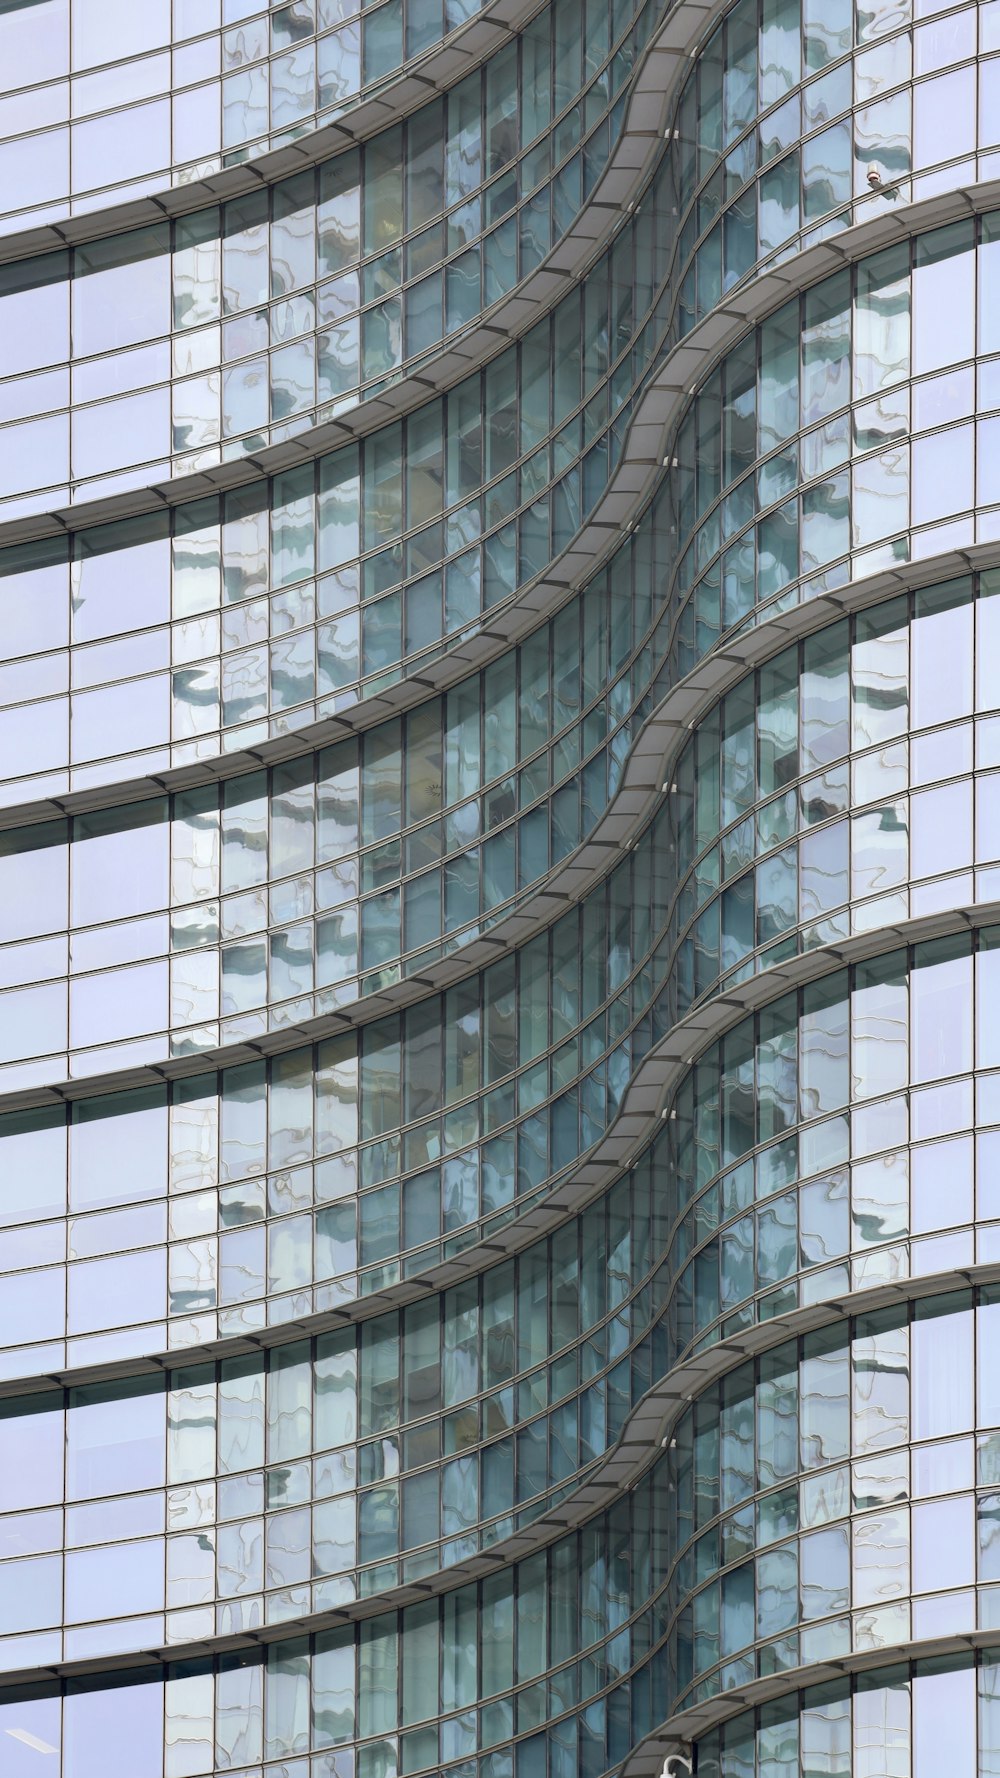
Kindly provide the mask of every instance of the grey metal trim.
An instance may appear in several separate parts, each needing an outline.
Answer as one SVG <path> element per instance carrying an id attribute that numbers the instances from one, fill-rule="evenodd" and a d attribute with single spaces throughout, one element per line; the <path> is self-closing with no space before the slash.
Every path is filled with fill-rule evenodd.
<path id="1" fill-rule="evenodd" d="M 638 520 L 663 471 L 666 442 L 687 398 L 741 334 L 801 289 L 889 243 L 1000 204 L 999 180 L 923 201 L 903 212 L 875 217 L 795 257 L 787 266 L 766 271 L 729 297 L 672 350 L 642 396 L 627 433 L 619 465 L 601 500 L 567 549 L 542 574 L 504 606 L 482 615 L 481 626 L 425 667 L 374 697 L 251 749 L 89 789 L 0 809 L 0 830 L 218 781 L 293 757 L 366 730 L 448 689 L 468 675 L 484 668 L 562 607 L 612 555 Z M 147 490 L 113 499 L 116 518 L 148 510 Z M 989 565 L 988 544 L 934 558 L 941 563 L 973 557 Z M 89 508 L 67 509 L 49 535 L 73 529 Z M 831 608 L 847 606 L 853 589 L 849 586 L 824 596 Z M 922 563 L 899 566 L 896 585 L 915 584 L 904 576 L 923 571 Z M 299 452 L 296 462 L 314 453 L 300 440 L 277 450 Z M 213 492 L 201 475 L 193 496 Z M 0 527 L 0 547 L 10 539 L 10 527 Z M 152 504 L 157 511 L 173 502 L 158 496 Z M 857 585 L 871 586 L 885 578 L 878 574 Z M 46 516 L 14 524 L 49 524 Z M 902 226 L 901 217 L 913 218 L 912 226 Z M 510 301 L 521 303 L 524 287 Z"/>
<path id="2" fill-rule="evenodd" d="M 660 121 L 669 113 L 663 86 L 695 50 L 679 51 L 662 44 L 676 18 L 672 15 L 646 47 L 633 90 L 639 114 L 634 127 L 632 104 L 616 152 L 586 207 L 536 272 L 472 324 L 469 334 L 443 348 L 426 366 L 343 416 L 249 457 L 110 497 L 10 521 L 0 526 L 0 546 L 52 537 L 133 516 L 157 512 L 231 488 L 251 486 L 267 476 L 293 468 L 378 429 L 449 388 L 523 334 L 582 276 L 631 202 L 662 140 L 661 128 L 644 121 L 657 107 Z M 683 403 L 737 339 L 791 297 L 873 251 L 1000 206 L 1000 179 L 956 189 L 866 220 L 755 275 L 725 298 L 673 348 L 641 400 L 616 475 L 602 502 L 634 513 L 637 470 L 660 464 L 642 448 L 674 424 Z M 578 540 L 560 560 L 576 564 L 581 554 Z M 642 494 L 649 491 L 649 477 L 642 481 Z M 682 0 L 685 18 L 692 0 Z"/>
<path id="3" fill-rule="evenodd" d="M 654 1463 L 685 1409 L 707 1388 L 744 1362 L 803 1334 L 840 1323 L 850 1317 L 971 1286 L 1000 1281 L 1000 1262 L 898 1281 L 794 1311 L 756 1325 L 678 1365 L 645 1395 L 629 1417 L 618 1442 L 568 1500 L 531 1526 L 478 1555 L 412 1583 L 392 1588 L 356 1602 L 258 1629 L 103 1658 L 50 1663 L 27 1670 L 0 1671 L 0 1686 L 92 1675 L 147 1671 L 160 1664 L 200 1659 L 228 1653 L 248 1653 L 307 1634 L 362 1620 L 440 1595 L 489 1576 L 542 1549 L 596 1516 L 638 1483 Z M 725 1695 L 739 1708 L 745 1707 L 746 1688 Z M 806 1673 L 822 1677 L 821 1666 L 795 1670 Z M 886 1664 L 884 1651 L 873 1664 Z M 651 1767 L 634 1768 L 636 1773 L 651 1771 Z M 987 1639 L 997 1642 L 995 1630 Z"/>
<path id="4" fill-rule="evenodd" d="M 155 193 L 62 218 L 56 223 L 28 226 L 0 238 L 0 265 L 159 222 L 256 191 L 354 146 L 410 114 L 436 95 L 450 89 L 524 28 L 548 0 L 489 0 L 480 12 L 420 55 L 410 59 L 336 119 L 288 144 L 188 184 L 163 187 Z"/>
<path id="5" fill-rule="evenodd" d="M 255 1332 L 156 1353 L 0 1381 L 0 1401 L 77 1384 L 153 1375 L 231 1357 L 254 1354 L 315 1334 L 357 1323 L 431 1297 L 481 1274 L 555 1231 L 610 1188 L 644 1150 L 684 1073 L 705 1048 L 746 1015 L 791 990 L 819 980 L 843 966 L 906 945 L 1000 923 L 1000 900 L 982 906 L 946 911 L 874 929 L 791 959 L 702 1004 L 675 1025 L 635 1070 L 615 1122 L 572 1170 L 540 1203 L 496 1234 L 416 1276 L 334 1309 L 322 1311 Z M 907 1282 L 885 1288 L 907 1291 Z"/>
<path id="6" fill-rule="evenodd" d="M 719 645 L 667 694 L 645 722 L 629 752 L 619 788 L 590 836 L 553 871 L 526 903 L 487 934 L 416 975 L 352 1003 L 341 1010 L 280 1028 L 251 1040 L 123 1070 L 108 1070 L 55 1084 L 0 1093 L 0 1112 L 36 1108 L 191 1076 L 260 1059 L 360 1027 L 450 987 L 524 945 L 592 891 L 637 839 L 662 797 L 676 759 L 692 729 L 733 683 L 796 639 L 901 592 L 1000 563 L 1000 540 L 893 567 L 806 602 Z M 152 794 L 162 794 L 169 786 L 159 779 Z M 48 818 L 63 814 L 63 806 L 48 809 Z"/>
<path id="7" fill-rule="evenodd" d="M 670 1758 L 689 1759 L 692 1743 L 718 1725 L 755 1706 L 785 1697 L 807 1688 L 905 1662 L 972 1653 L 983 1648 L 996 1648 L 1000 1637 L 998 1630 L 980 1630 L 971 1625 L 968 1632 L 905 1642 L 800 1665 L 716 1695 L 704 1703 L 673 1715 L 639 1744 L 620 1769 L 619 1778 L 659 1778 Z"/>
<path id="8" fill-rule="evenodd" d="M 225 490 L 254 485 L 266 477 L 300 465 L 383 427 L 462 380 L 521 336 L 577 282 L 633 208 L 669 133 L 666 129 L 675 87 L 699 39 L 706 10 L 695 0 L 682 0 L 645 47 L 632 76 L 625 120 L 610 159 L 593 192 L 566 233 L 532 274 L 470 323 L 469 327 L 376 397 L 365 400 L 345 414 L 250 456 L 187 475 L 153 483 L 132 491 L 0 523 L 0 546 L 52 537 L 136 515 L 160 511 Z M 323 156 L 318 155 L 280 166 L 281 178 Z M 672 41 L 681 23 L 692 32 L 681 48 Z M 281 158 L 294 154 L 298 146 L 279 151 Z M 425 102 L 430 93 L 425 89 L 415 102 Z M 379 128 L 395 119 L 382 116 Z"/>

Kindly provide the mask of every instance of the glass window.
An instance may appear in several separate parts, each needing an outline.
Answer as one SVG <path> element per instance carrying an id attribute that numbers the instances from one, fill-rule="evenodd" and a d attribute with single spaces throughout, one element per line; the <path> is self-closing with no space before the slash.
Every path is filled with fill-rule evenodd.
<path id="1" fill-rule="evenodd" d="M 952 1074 L 962 1074 L 972 1067 L 972 953 L 968 939 L 939 939 L 916 947 L 915 968 L 909 979 L 913 1017 L 913 1055 L 910 1062 L 914 1081 L 933 1081 Z"/>
<path id="2" fill-rule="evenodd" d="M 907 377 L 910 369 L 910 275 L 909 252 L 907 246 L 897 246 L 861 261 L 856 272 L 854 326 L 854 399 L 875 394 Z"/>
<path id="3" fill-rule="evenodd" d="M 914 1439 L 943 1438 L 968 1430 L 974 1421 L 973 1314 L 968 1294 L 957 1294 L 918 1304 L 912 1329 L 912 1414 L 911 1435 Z M 968 1541 L 971 1550 L 971 1527 Z"/>
<path id="4" fill-rule="evenodd" d="M 924 589 L 915 596 L 915 619 L 911 628 L 912 724 L 917 728 L 955 721 L 971 712 L 973 705 L 973 612 L 970 581 L 962 577 L 943 586 Z"/>
<path id="5" fill-rule="evenodd" d="M 974 153 L 976 144 L 976 69 L 970 65 L 915 84 L 913 90 L 913 167 L 919 170 Z M 963 329 L 972 325 L 972 313 L 962 314 L 960 324 Z M 955 174 L 960 177 L 962 170 L 955 168 Z"/>
<path id="6" fill-rule="evenodd" d="M 169 892 L 169 826 L 166 820 L 167 807 L 163 798 L 76 818 L 72 862 L 71 918 L 74 926 L 120 919 L 167 907 Z"/>
<path id="7" fill-rule="evenodd" d="M 129 1202 L 163 1196 L 166 1190 L 167 1148 L 167 1107 L 164 1089 L 144 1089 L 112 1095 L 108 1098 L 82 1099 L 75 1104 L 69 1142 L 70 1204 L 74 1210 L 89 1209 L 117 1202 Z"/>
<path id="8" fill-rule="evenodd" d="M 960 514 L 973 506 L 974 428 L 970 423 L 914 440 L 912 448 L 912 522 L 915 526 Z"/>
<path id="9" fill-rule="evenodd" d="M 914 1778 L 932 1778 L 933 1774 L 947 1770 L 955 1778 L 976 1778 L 976 1672 L 972 1664 L 944 1661 L 919 1663 L 913 1683 Z M 933 1518 L 922 1517 L 918 1528 L 915 1522 L 915 1541 L 929 1543 L 936 1534 L 944 1540 L 938 1546 L 944 1554 L 957 1547 L 960 1538 L 970 1533 L 964 1523 L 934 1524 Z M 943 1584 L 960 1584 L 958 1571 Z"/>
<path id="10" fill-rule="evenodd" d="M 973 224 L 962 222 L 917 238 L 914 247 L 913 296 L 913 374 L 931 371 L 974 355 L 975 303 L 975 261 Z M 947 150 L 948 157 L 958 151 L 953 146 Z"/>
<path id="11" fill-rule="evenodd" d="M 57 253 L 0 268 L 0 376 L 6 377 L 34 370 L 48 364 L 64 363 L 69 357 L 69 259 L 66 253 Z M 0 32 L 9 26 L 11 13 L 0 13 Z M 23 144 L 13 144 L 19 151 L 22 165 L 26 159 Z"/>
<path id="12" fill-rule="evenodd" d="M 64 1778 L 109 1778 L 110 1773 L 140 1772 L 159 1773 L 163 1758 L 163 1681 L 158 1679 L 109 1685 L 106 1680 L 79 1681 L 69 1686 L 64 1705 Z"/>
<path id="13" fill-rule="evenodd" d="M 168 333 L 171 325 L 171 266 L 168 229 L 163 224 L 81 246 L 75 252 L 73 290 L 73 333 L 74 355 L 111 354 L 124 347 Z"/>
<path id="14" fill-rule="evenodd" d="M 82 1500 L 164 1486 L 165 1476 L 165 1392 L 160 1381 L 141 1381 L 96 1385 L 70 1390 L 66 1424 L 66 1500 Z"/>
<path id="15" fill-rule="evenodd" d="M 68 852 L 64 823 L 55 823 L 0 834 L 0 937 L 4 941 L 22 939 L 60 930 L 67 922 Z"/>
<path id="16" fill-rule="evenodd" d="M 74 541 L 74 559 L 71 572 L 73 641 L 84 642 L 120 635 L 170 619 L 170 543 L 166 521 L 156 517 L 119 522 L 78 533 Z"/>

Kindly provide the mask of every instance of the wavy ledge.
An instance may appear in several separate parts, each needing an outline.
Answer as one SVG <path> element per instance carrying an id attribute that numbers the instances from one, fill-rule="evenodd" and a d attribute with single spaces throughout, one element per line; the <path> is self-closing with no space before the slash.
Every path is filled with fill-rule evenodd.
<path id="1" fill-rule="evenodd" d="M 1000 1282 L 1000 1262 L 902 1280 L 774 1317 L 674 1367 L 665 1379 L 651 1389 L 632 1412 L 619 1439 L 582 1485 L 557 1509 L 485 1552 L 414 1582 L 389 1589 L 344 1606 L 247 1631 L 113 1656 L 54 1663 L 30 1670 L 32 1680 L 72 1679 L 102 1674 L 142 1672 L 156 1666 L 259 1650 L 309 1634 L 397 1610 L 484 1578 L 548 1546 L 565 1533 L 584 1524 L 638 1482 L 655 1461 L 685 1410 L 703 1391 L 749 1358 L 760 1356 L 792 1338 L 839 1324 L 844 1319 L 973 1285 Z M 669 1720 L 632 1755 L 663 1760 L 663 1752 L 652 1753 L 651 1742 L 668 1753 L 682 1750 L 687 1738 L 677 1727 L 700 1733 L 718 1718 L 701 1721 L 699 1713 L 715 1709 L 714 1701 Z M 723 1695 L 719 1705 L 732 1701 L 734 1714 L 758 1696 L 757 1687 L 776 1683 L 768 1679 Z M 25 1683 L 25 1669 L 0 1671 L 0 1688 Z M 620 1778 L 643 1778 L 657 1766 L 623 1766 Z M 870 1662 L 867 1654 L 849 1659 L 884 1666 L 888 1651 L 881 1648 Z M 780 1675 L 780 1690 L 795 1689 L 790 1672 Z M 828 1664 L 837 1673 L 851 1670 L 848 1659 Z M 793 1674 L 821 1674 L 820 1666 L 792 1670 Z M 963 1648 L 975 1645 L 966 1638 L 950 1639 Z M 997 1632 L 984 1635 L 995 1644 Z"/>
<path id="2" fill-rule="evenodd" d="M 490 1238 L 417 1275 L 347 1304 L 247 1334 L 144 1356 L 0 1381 L 0 1400 L 80 1384 L 162 1373 L 219 1359 L 266 1351 L 312 1334 L 359 1322 L 434 1296 L 491 1268 L 557 1229 L 608 1190 L 645 1147 L 684 1072 L 701 1052 L 747 1014 L 792 990 L 824 978 L 846 964 L 859 962 L 896 948 L 1000 923 L 1000 900 L 883 925 L 795 957 L 749 979 L 737 989 L 712 996 L 672 1027 L 635 1070 L 615 1122 L 558 1186 L 536 1206 Z"/>
<path id="3" fill-rule="evenodd" d="M 79 1077 L 56 1085 L 16 1090 L 0 1095 L 0 1112 L 45 1107 L 120 1089 L 157 1084 L 282 1053 L 306 1043 L 355 1029 L 442 991 L 522 947 L 593 890 L 636 839 L 669 786 L 672 767 L 691 730 L 731 684 L 794 641 L 850 613 L 871 607 L 897 594 L 959 574 L 1000 564 L 1000 541 L 993 541 L 895 566 L 823 594 L 717 645 L 661 702 L 646 719 L 628 754 L 619 788 L 588 838 L 543 880 L 543 887 L 488 933 L 423 972 L 360 999 L 341 1010 L 281 1028 L 251 1040 L 143 1066 Z M 149 782 L 149 796 L 175 786 L 165 777 Z M 109 806 L 101 791 L 85 807 Z M 69 812 L 62 804 L 46 814 Z"/>
<path id="4" fill-rule="evenodd" d="M 0 526 L 0 548 L 11 543 L 35 541 L 145 513 L 155 512 L 222 491 L 252 486 L 268 476 L 299 465 L 383 427 L 457 383 L 522 335 L 577 282 L 633 207 L 665 139 L 674 90 L 702 32 L 703 9 L 683 0 L 646 45 L 632 78 L 624 122 L 608 164 L 591 195 L 568 230 L 529 277 L 475 318 L 465 330 L 379 395 L 361 402 L 348 413 L 247 457 L 106 498 L 11 520 Z M 692 13 L 698 24 L 681 46 L 671 40 Z M 317 156 L 283 165 L 274 178 L 285 177 Z M 397 116 L 379 118 L 380 129 Z M 418 95 L 418 102 L 427 101 L 427 89 Z"/>
<path id="5" fill-rule="evenodd" d="M 931 198 L 897 213 L 879 215 L 807 250 L 783 267 L 766 269 L 733 294 L 672 349 L 644 390 L 628 428 L 619 465 L 595 509 L 570 544 L 543 573 L 434 662 L 376 696 L 254 748 L 164 771 L 0 810 L 0 830 L 194 787 L 295 757 L 363 731 L 451 688 L 467 675 L 483 669 L 557 611 L 605 563 L 635 524 L 670 461 L 664 457 L 670 434 L 693 387 L 704 380 L 737 339 L 793 295 L 881 247 L 1000 205 L 1000 179 Z M 52 523 L 45 535 L 60 535 L 76 526 L 83 508 L 0 526 L 0 545 L 21 540 L 19 528 Z M 115 518 L 174 503 L 155 489 L 114 498 Z M 886 593 L 914 584 L 902 564 L 887 577 L 880 574 L 852 585 L 874 587 L 886 579 Z M 310 457 L 309 437 L 274 449 L 292 456 L 278 467 Z M 973 549 L 927 559 L 909 571 L 922 572 L 927 562 L 967 564 Z M 850 585 L 825 596 L 827 612 L 849 608 Z M 718 643 L 711 659 L 732 649 L 749 647 L 742 634 Z M 211 492 L 212 471 L 195 478 L 194 496 Z M 992 557 L 976 554 L 977 563 L 990 566 Z M 789 623 L 794 615 L 787 612 L 773 622 Z M 251 460 L 224 468 L 247 469 Z M 93 522 L 106 522 L 103 508 Z M 158 496 L 146 505 L 147 492 Z"/>

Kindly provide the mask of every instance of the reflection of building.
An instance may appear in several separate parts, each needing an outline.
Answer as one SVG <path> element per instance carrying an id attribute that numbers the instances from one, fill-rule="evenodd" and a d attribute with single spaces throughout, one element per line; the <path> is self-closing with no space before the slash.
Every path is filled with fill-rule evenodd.
<path id="1" fill-rule="evenodd" d="M 1000 452 L 996 44 L 988 7 L 912 21 L 897 7 L 589 5 L 285 5 L 25 0 L 0 15 L 0 592 L 0 1771 L 4 1778 L 567 1778 L 662 1772 L 729 1778 L 992 1772 L 1000 1755 L 1000 1395 L 997 1390 L 1000 902 Z"/>

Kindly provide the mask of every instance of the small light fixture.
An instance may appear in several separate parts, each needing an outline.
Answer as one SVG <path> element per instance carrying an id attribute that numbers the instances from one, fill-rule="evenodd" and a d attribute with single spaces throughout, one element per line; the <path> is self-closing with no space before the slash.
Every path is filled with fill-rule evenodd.
<path id="1" fill-rule="evenodd" d="M 16 1728 L 9 1728 L 4 1731 L 9 1737 L 22 1743 L 36 1752 L 48 1755 L 56 1754 L 58 1750 L 26 1729 Z"/>
<path id="2" fill-rule="evenodd" d="M 880 188 L 882 183 L 882 176 L 877 166 L 872 165 L 869 170 L 867 175 L 869 186 L 874 189 Z"/>

